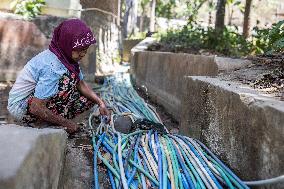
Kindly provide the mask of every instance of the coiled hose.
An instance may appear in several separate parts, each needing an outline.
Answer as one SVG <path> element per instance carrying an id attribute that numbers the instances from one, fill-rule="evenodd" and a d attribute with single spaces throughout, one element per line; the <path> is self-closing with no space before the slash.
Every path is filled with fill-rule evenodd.
<path id="1" fill-rule="evenodd" d="M 195 188 L 199 189 L 212 188 L 235 188 L 244 189 L 249 187 L 243 182 L 229 169 L 210 151 L 199 141 L 179 135 L 172 135 L 167 132 L 161 133 L 154 130 L 139 130 L 129 134 L 120 133 L 115 130 L 112 119 L 110 126 L 102 123 L 95 129 L 92 120 L 96 114 L 92 113 L 89 120 L 89 124 L 93 132 L 94 150 L 94 163 L 97 164 L 97 157 L 101 160 L 104 165 L 112 188 L 118 188 L 122 185 L 123 188 L 133 188 L 142 187 L 143 189 L 153 187 L 162 189 Z M 128 75 L 119 75 L 119 76 L 107 78 L 102 86 L 96 89 L 109 107 L 113 109 L 113 119 L 115 119 L 115 115 L 126 115 L 130 116 L 132 121 L 145 118 L 156 123 L 163 123 L 153 107 L 149 106 L 144 100 L 140 98 L 132 86 Z M 98 174 L 100 173 L 96 164 L 94 166 L 95 189 L 99 188 Z M 98 107 L 94 107 L 94 112 L 97 111 Z"/>

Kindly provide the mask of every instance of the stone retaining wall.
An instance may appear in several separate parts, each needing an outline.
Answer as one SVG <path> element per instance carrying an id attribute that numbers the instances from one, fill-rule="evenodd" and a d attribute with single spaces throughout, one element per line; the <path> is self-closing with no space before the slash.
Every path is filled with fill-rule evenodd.
<path id="1" fill-rule="evenodd" d="M 283 149 L 284 143 L 284 102 L 263 96 L 254 90 L 236 83 L 226 81 L 222 81 L 217 78 L 191 76 L 193 77 L 185 77 L 183 91 L 180 133 L 186 135 L 199 139 L 204 143 L 240 176 L 245 180 L 254 180 L 265 179 L 283 175 L 284 169 L 284 153 Z M 274 185 L 270 188 L 280 188 L 282 187 Z"/>

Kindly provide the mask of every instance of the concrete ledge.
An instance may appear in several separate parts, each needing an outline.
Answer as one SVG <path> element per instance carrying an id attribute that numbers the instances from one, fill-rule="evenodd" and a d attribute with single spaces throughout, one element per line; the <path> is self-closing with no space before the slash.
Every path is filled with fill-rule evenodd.
<path id="1" fill-rule="evenodd" d="M 284 144 L 284 102 L 280 101 L 264 96 L 249 88 L 233 82 L 222 81 L 217 78 L 201 77 L 193 77 L 185 77 L 183 91 L 181 120 L 180 133 L 186 135 L 199 139 L 204 143 L 239 175 L 245 180 L 254 180 L 271 178 L 277 176 L 283 175 L 284 171 L 284 152 L 283 148 Z M 274 186 L 271 188 L 281 188 L 281 186 Z"/>
<path id="2" fill-rule="evenodd" d="M 67 136 L 65 131 L 57 129 L 38 129 L 30 128 L 14 125 L 0 125 L 0 189 L 28 189 L 32 188 L 51 189 L 57 189 L 62 172 L 62 170 Z"/>
<path id="3" fill-rule="evenodd" d="M 141 39 L 126 39 L 124 40 L 123 41 L 123 55 L 122 60 L 125 62 L 130 62 L 131 54 L 131 49 L 141 42 L 143 40 Z"/>
<path id="4" fill-rule="evenodd" d="M 237 59 L 226 57 L 217 57 L 216 55 L 215 59 L 215 63 L 216 63 L 218 67 L 218 71 L 221 72 L 229 72 L 238 69 L 246 67 L 252 64 L 253 63 L 249 60 L 243 59 Z"/>
<path id="5" fill-rule="evenodd" d="M 156 41 L 155 38 L 149 37 L 146 38 L 140 42 L 131 49 L 131 55 L 134 55 L 136 51 L 137 52 L 146 51 L 148 47 Z"/>

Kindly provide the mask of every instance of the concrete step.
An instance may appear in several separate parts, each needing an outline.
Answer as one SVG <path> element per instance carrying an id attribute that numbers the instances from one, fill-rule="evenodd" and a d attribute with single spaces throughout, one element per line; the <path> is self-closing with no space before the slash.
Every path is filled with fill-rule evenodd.
<path id="1" fill-rule="evenodd" d="M 54 189 L 58 188 L 63 166 L 64 158 L 65 157 L 64 153 L 66 146 L 67 135 L 65 131 L 60 129 L 37 129 L 19 126 L 10 124 L 11 125 L 0 125 L 0 189 Z"/>
<path id="2" fill-rule="evenodd" d="M 184 78 L 182 104 L 181 123 L 180 130 L 181 134 L 187 135 L 201 140 L 205 144 L 240 176 L 243 180 L 253 180 L 264 179 L 282 175 L 284 171 L 284 152 L 283 148 L 284 144 L 284 102 L 258 93 L 253 89 L 235 82 L 223 81 L 217 78 L 198 76 L 189 76 Z M 271 187 L 273 188 L 281 188 L 281 185 Z"/>

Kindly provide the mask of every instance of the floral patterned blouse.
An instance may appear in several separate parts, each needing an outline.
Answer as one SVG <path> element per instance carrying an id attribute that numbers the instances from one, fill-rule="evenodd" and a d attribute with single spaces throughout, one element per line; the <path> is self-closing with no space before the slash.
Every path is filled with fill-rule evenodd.
<path id="1" fill-rule="evenodd" d="M 24 67 L 18 76 L 9 94 L 8 105 L 8 109 L 12 116 L 18 120 L 22 120 L 27 111 L 28 101 L 29 97 L 32 95 L 37 98 L 42 99 L 49 99 L 54 96 L 58 93 L 58 87 L 59 81 L 65 73 L 69 73 L 68 69 L 63 65 L 54 53 L 49 50 L 45 50 L 37 55 L 28 62 Z M 83 78 L 83 74 L 80 70 L 80 80 L 84 79 Z"/>

